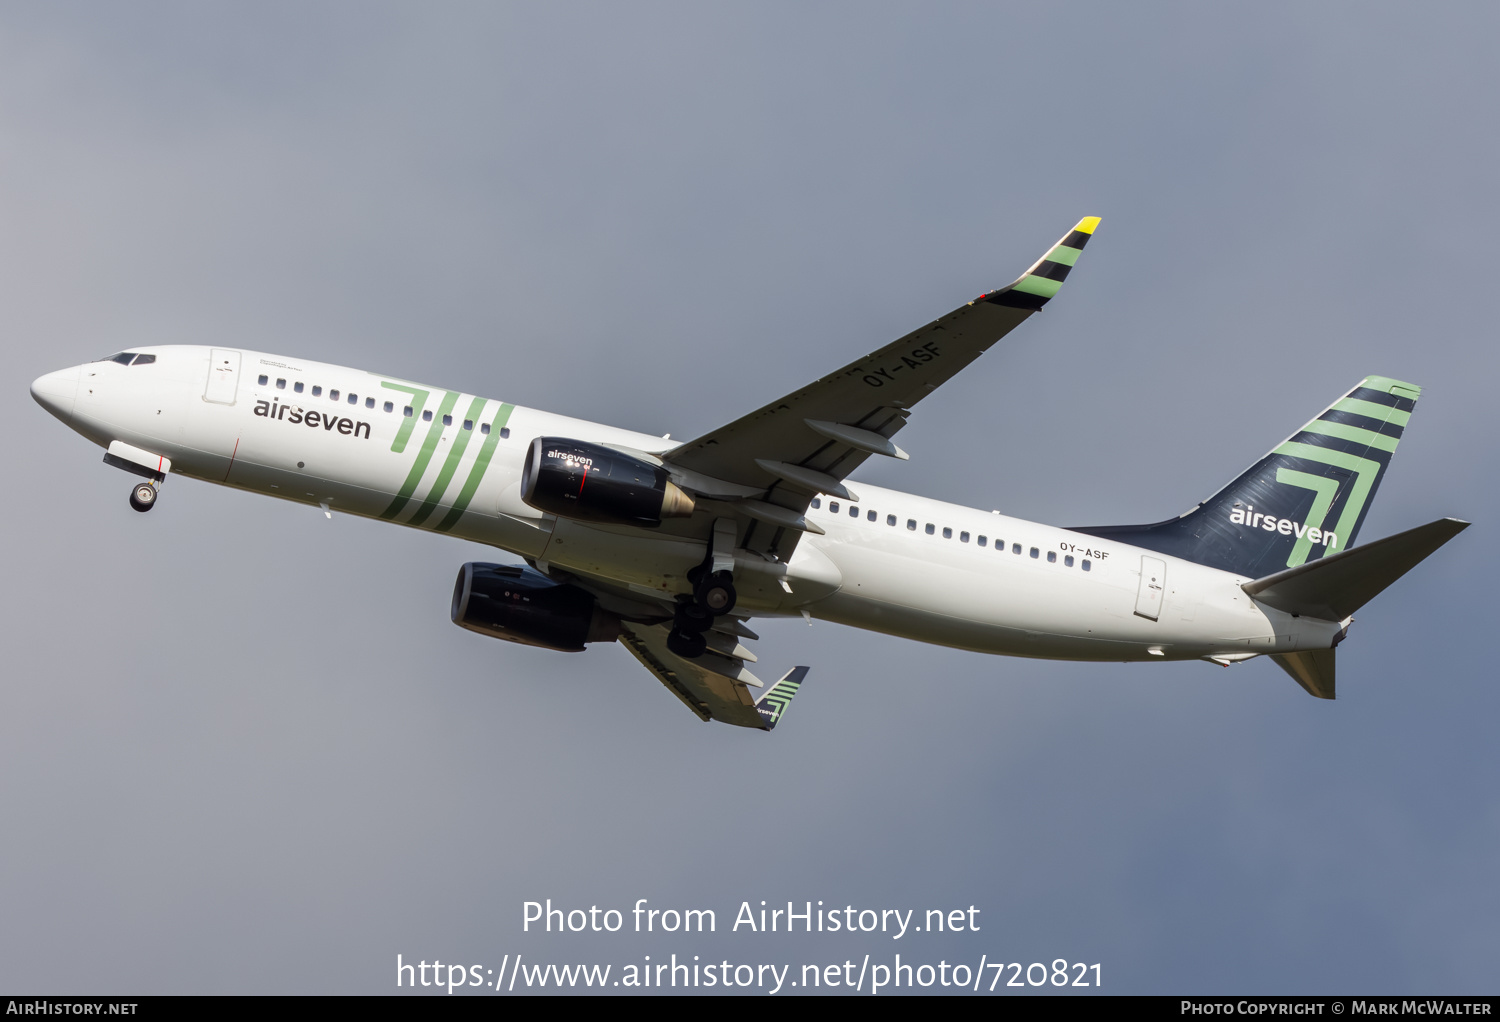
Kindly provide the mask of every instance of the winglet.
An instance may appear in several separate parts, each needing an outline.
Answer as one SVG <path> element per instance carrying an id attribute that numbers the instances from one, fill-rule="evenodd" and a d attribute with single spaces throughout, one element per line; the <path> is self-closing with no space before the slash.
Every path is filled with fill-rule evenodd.
<path id="1" fill-rule="evenodd" d="M 1084 218 L 1021 277 L 1009 286 L 986 296 L 982 300 L 999 305 L 1030 310 L 1040 309 L 1056 294 L 1100 222 L 1099 216 L 1089 216 Z"/>
<path id="2" fill-rule="evenodd" d="M 755 705 L 764 722 L 763 729 L 769 731 L 773 730 L 799 689 L 809 670 L 807 666 L 797 666 L 788 671 L 781 679 L 766 692 Z"/>

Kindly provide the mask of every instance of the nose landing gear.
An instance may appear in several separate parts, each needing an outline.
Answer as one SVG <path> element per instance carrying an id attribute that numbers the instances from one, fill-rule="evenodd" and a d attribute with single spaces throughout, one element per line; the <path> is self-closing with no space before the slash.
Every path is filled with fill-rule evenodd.
<path id="1" fill-rule="evenodd" d="M 158 493 L 156 486 L 152 483 L 146 482 L 133 487 L 129 500 L 131 508 L 139 512 L 147 512 L 154 506 Z"/>

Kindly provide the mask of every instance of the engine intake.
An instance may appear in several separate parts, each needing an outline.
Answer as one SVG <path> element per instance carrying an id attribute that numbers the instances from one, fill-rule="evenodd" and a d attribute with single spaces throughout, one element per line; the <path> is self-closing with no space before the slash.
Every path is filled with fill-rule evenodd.
<path id="1" fill-rule="evenodd" d="M 580 587 L 554 581 L 539 572 L 522 566 L 471 562 L 461 567 L 452 598 L 451 619 L 458 626 L 484 635 L 559 651 L 582 651 L 586 643 L 615 641 L 620 633 L 620 620 L 597 607 L 594 596 Z"/>
<path id="2" fill-rule="evenodd" d="M 605 446 L 565 438 L 539 437 L 533 441 L 525 459 L 521 482 L 521 497 L 527 504 L 542 511 L 575 520 L 654 527 L 665 518 L 688 517 L 694 512 L 694 500 L 670 480 L 667 470 L 660 465 Z"/>

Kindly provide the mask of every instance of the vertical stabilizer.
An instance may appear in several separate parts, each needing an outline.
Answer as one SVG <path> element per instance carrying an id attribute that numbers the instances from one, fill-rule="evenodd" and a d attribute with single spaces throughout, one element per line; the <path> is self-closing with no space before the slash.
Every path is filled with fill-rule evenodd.
<path id="1" fill-rule="evenodd" d="M 1417 386 L 1383 377 L 1369 376 L 1219 492 L 1177 518 L 1149 525 L 1080 528 L 1077 532 L 1109 538 L 1256 579 L 1313 561 L 1352 546 L 1421 391 Z"/>

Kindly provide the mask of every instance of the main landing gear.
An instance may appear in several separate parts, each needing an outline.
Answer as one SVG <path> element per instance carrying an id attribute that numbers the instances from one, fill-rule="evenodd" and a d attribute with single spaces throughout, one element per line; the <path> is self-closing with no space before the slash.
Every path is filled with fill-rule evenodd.
<path id="1" fill-rule="evenodd" d="M 147 482 L 134 485 L 129 499 L 131 508 L 139 512 L 145 512 L 150 510 L 154 505 L 158 495 L 157 487 L 152 483 Z"/>
<path id="2" fill-rule="evenodd" d="M 719 519 L 714 523 L 713 534 L 705 560 L 686 574 L 693 587 L 693 595 L 679 597 L 667 643 L 669 650 L 676 655 L 694 660 L 706 651 L 707 643 L 703 634 L 712 628 L 716 617 L 730 613 L 734 609 L 737 598 L 732 576 L 736 535 L 735 523 L 729 519 Z"/>
<path id="3" fill-rule="evenodd" d="M 734 607 L 735 593 L 727 572 L 724 577 L 715 579 L 709 584 L 700 584 L 697 589 L 699 595 L 695 598 L 681 597 L 675 612 L 673 627 L 668 636 L 667 644 L 670 651 L 677 655 L 693 660 L 705 652 L 707 645 L 704 633 L 712 628 L 716 617 Z"/>

